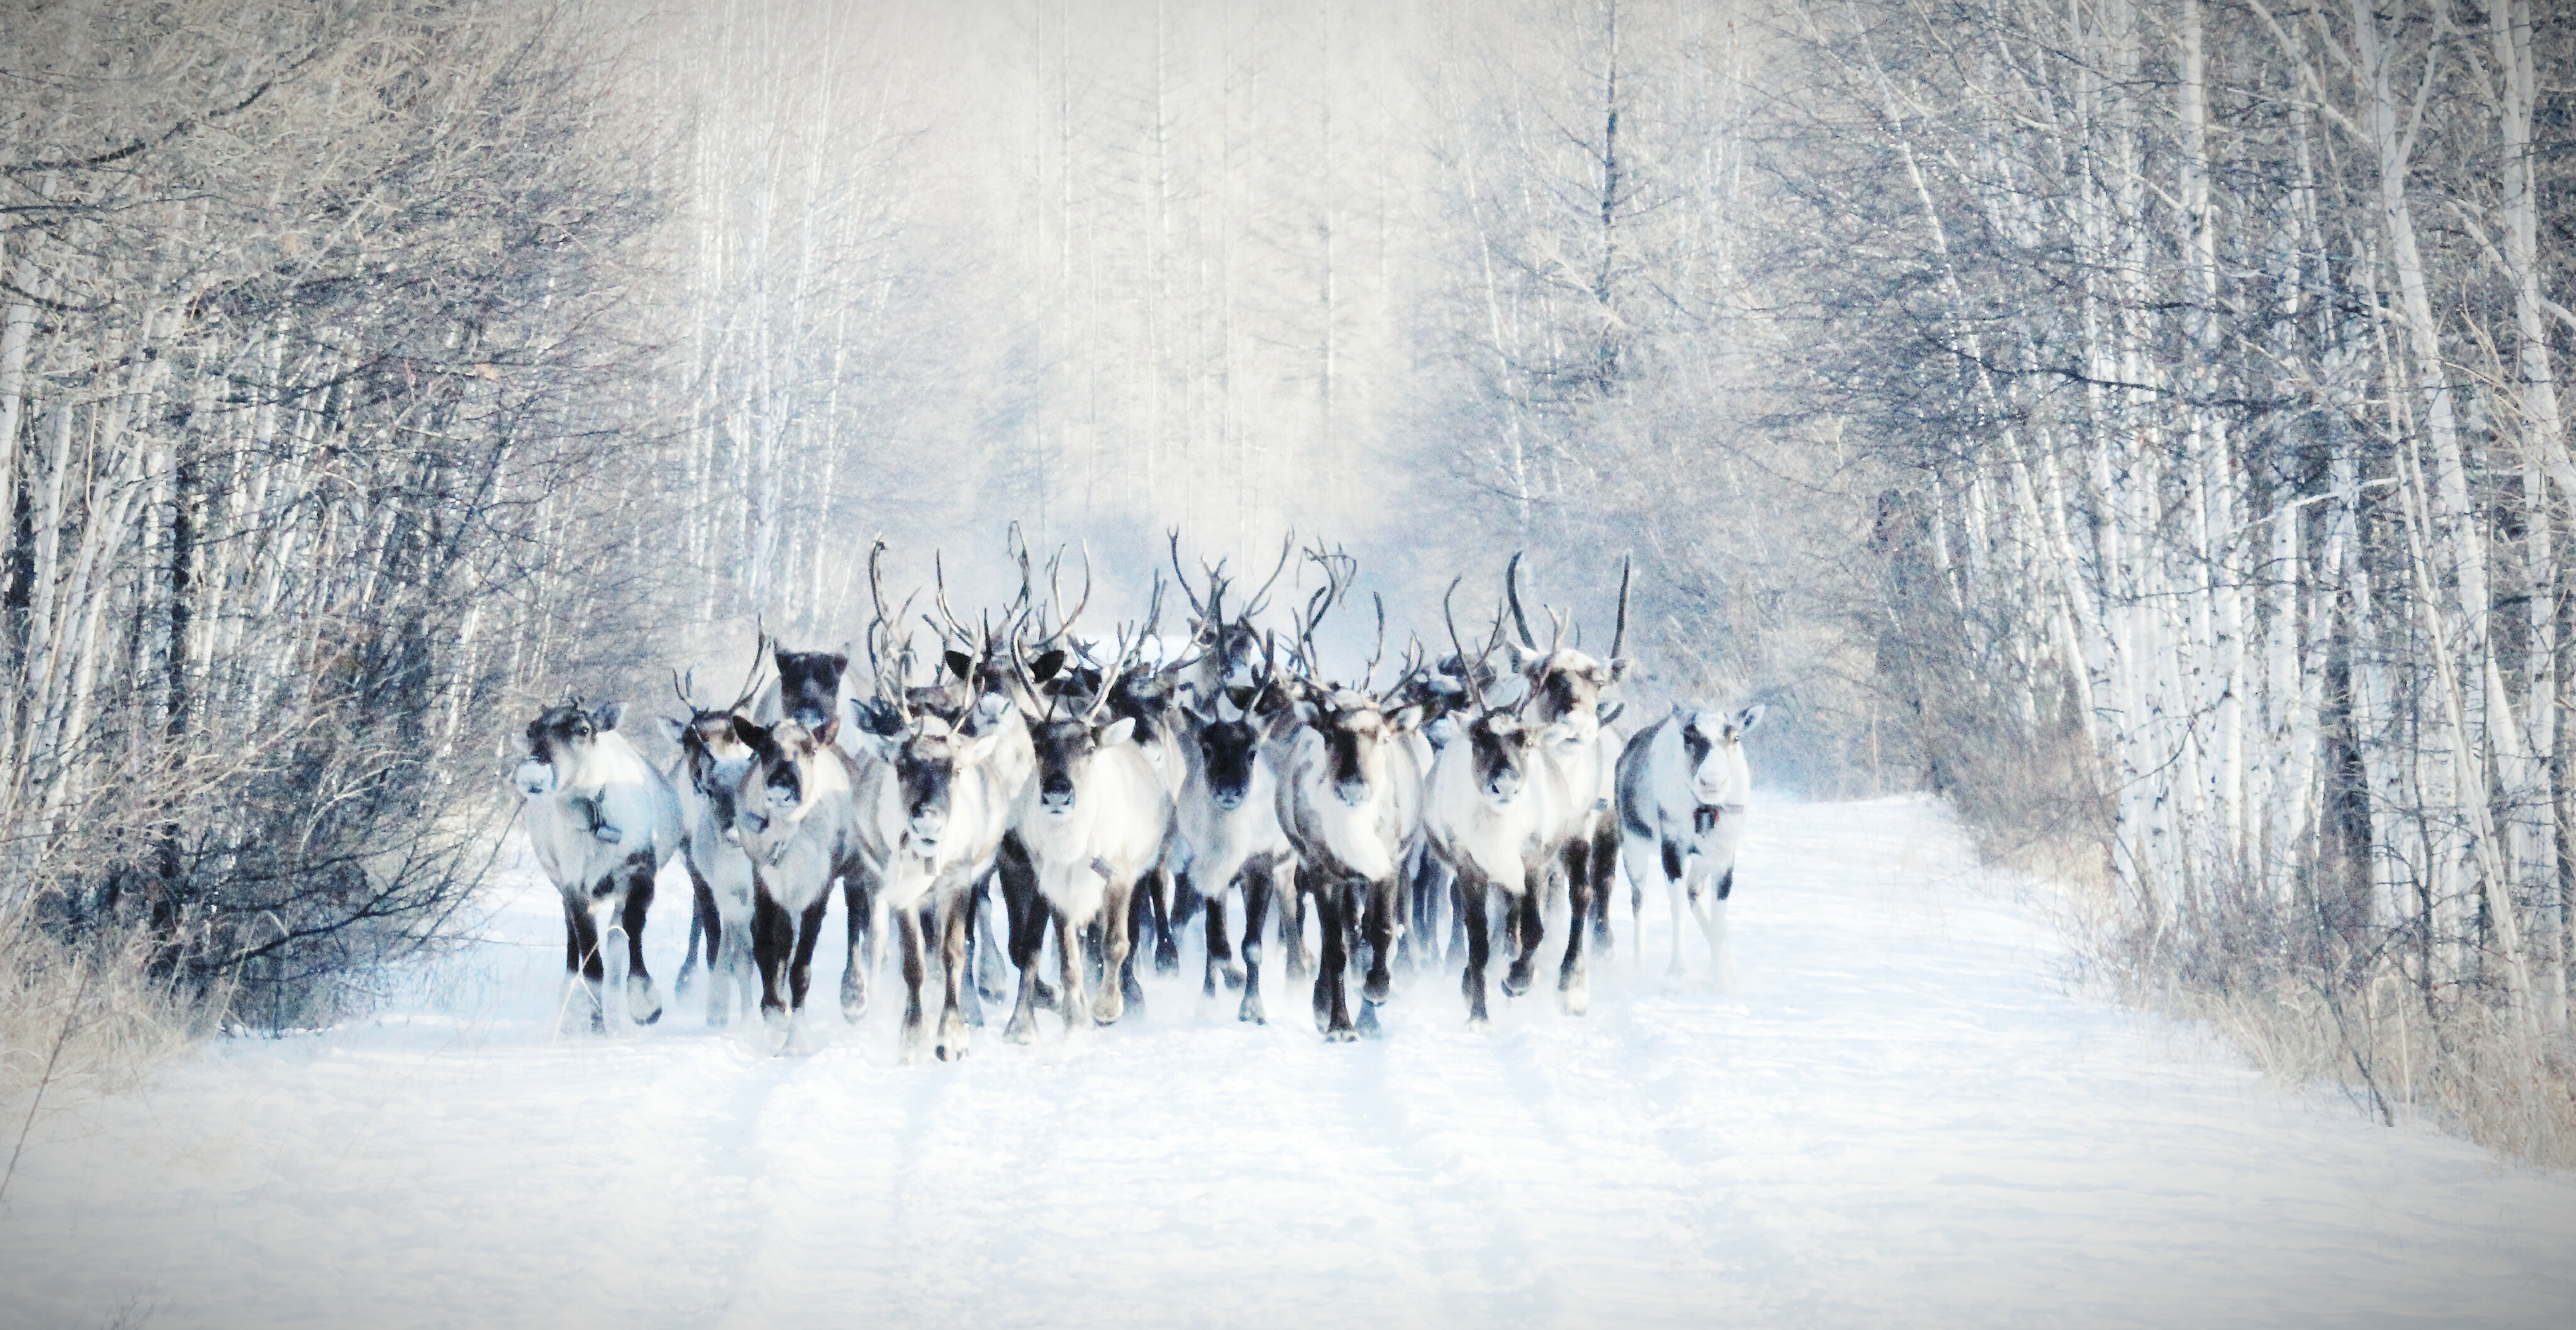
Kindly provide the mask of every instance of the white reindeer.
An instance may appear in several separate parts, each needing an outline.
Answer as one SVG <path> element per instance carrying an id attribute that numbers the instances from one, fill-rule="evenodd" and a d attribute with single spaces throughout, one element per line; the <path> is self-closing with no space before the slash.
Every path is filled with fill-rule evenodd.
<path id="1" fill-rule="evenodd" d="M 1013 832 L 1035 872 L 1037 893 L 1052 921 L 1062 969 L 1057 1005 L 1070 1030 L 1090 1023 L 1113 1024 L 1125 1013 L 1120 977 L 1129 952 L 1128 912 L 1133 892 L 1161 858 L 1171 814 L 1168 790 L 1143 751 L 1133 742 L 1134 720 L 1105 718 L 1106 690 L 1081 714 L 1058 715 L 1054 698 L 1042 712 L 1034 700 L 1041 694 L 1033 680 L 1018 692 L 1035 759 L 1035 773 L 1023 788 L 1014 812 Z M 1037 927 L 1014 928 L 1012 961 L 1020 970 L 1019 997 L 1004 1037 L 1025 1044 L 1035 1035 Z M 1080 932 L 1099 922 L 1104 981 L 1096 997 L 1086 1002 Z M 1134 648 L 1128 645 L 1108 677 L 1116 677 Z"/>
<path id="2" fill-rule="evenodd" d="M 1740 740 L 1759 723 L 1765 709 L 1757 704 L 1732 715 L 1676 705 L 1670 715 L 1632 737 L 1620 758 L 1616 772 L 1623 861 L 1631 884 L 1632 926 L 1639 926 L 1644 882 L 1659 876 L 1670 890 L 1674 928 L 1670 975 L 1685 974 L 1681 938 L 1685 904 L 1700 922 L 1712 954 L 1712 980 L 1721 990 L 1733 987 L 1737 977 L 1727 949 L 1726 906 L 1732 890 L 1737 851 L 1745 830 L 1750 775 Z"/>
<path id="3" fill-rule="evenodd" d="M 692 678 L 674 683 L 688 716 L 662 720 L 667 733 L 680 750 L 680 761 L 669 777 L 680 807 L 687 865 L 695 894 L 690 961 L 695 960 L 695 943 L 703 933 L 709 982 L 705 1020 L 713 1028 L 729 1024 L 736 997 L 747 1011 L 758 1002 L 757 974 L 750 945 L 756 886 L 753 864 L 733 836 L 735 796 L 754 755 L 735 730 L 738 715 L 753 690 L 746 686 L 744 697 L 731 706 L 713 710 L 699 707 L 691 695 Z M 685 961 L 678 985 L 685 996 L 689 971 Z"/>
<path id="4" fill-rule="evenodd" d="M 587 709 L 577 698 L 547 709 L 525 729 L 530 751 L 515 769 L 514 784 L 522 796 L 529 837 L 541 868 L 562 896 L 567 929 L 566 975 L 580 974 L 586 992 L 589 1029 L 604 1032 L 602 918 L 625 933 L 628 946 L 626 993 L 629 1016 L 640 1025 L 658 1021 L 663 1006 L 644 959 L 643 933 L 659 869 L 681 850 L 683 838 L 678 804 L 670 784 L 616 730 L 624 709 L 615 701 Z"/>

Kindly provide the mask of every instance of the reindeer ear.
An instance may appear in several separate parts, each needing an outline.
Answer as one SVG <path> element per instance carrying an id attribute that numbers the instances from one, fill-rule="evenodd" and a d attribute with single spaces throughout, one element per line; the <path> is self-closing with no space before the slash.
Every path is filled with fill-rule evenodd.
<path id="1" fill-rule="evenodd" d="M 1596 717 L 1599 723 L 1606 725 L 1614 721 L 1624 712 L 1626 703 L 1622 701 L 1612 701 L 1596 704 Z"/>
<path id="2" fill-rule="evenodd" d="M 1384 717 L 1391 732 L 1402 734 L 1412 731 L 1420 724 L 1423 718 L 1423 710 L 1420 706 L 1407 705 Z"/>
<path id="3" fill-rule="evenodd" d="M 592 713 L 595 727 L 602 732 L 615 730 L 623 715 L 623 702 L 612 701 L 598 706 Z"/>
<path id="4" fill-rule="evenodd" d="M 1635 659 L 1630 657 L 1615 657 L 1608 664 L 1605 686 L 1619 683 L 1634 673 Z"/>
<path id="5" fill-rule="evenodd" d="M 1121 717 L 1095 732 L 1098 744 L 1103 747 L 1114 747 L 1129 742 L 1133 737 L 1135 722 L 1133 717 Z"/>
<path id="6" fill-rule="evenodd" d="M 1042 684 L 1051 681 L 1063 667 L 1067 659 L 1067 653 L 1059 648 L 1044 653 L 1032 663 L 1030 674 L 1033 681 Z"/>
<path id="7" fill-rule="evenodd" d="M 964 653 L 953 649 L 944 653 L 944 661 L 952 673 L 960 680 L 971 680 L 974 662 Z"/>
<path id="8" fill-rule="evenodd" d="M 665 716 L 658 718 L 667 738 L 675 744 L 680 743 L 687 730 L 689 722 Z"/>
<path id="9" fill-rule="evenodd" d="M 1740 731 L 1748 732 L 1754 729 L 1763 717 L 1766 708 L 1761 703 L 1744 709 L 1736 718 L 1736 726 Z"/>

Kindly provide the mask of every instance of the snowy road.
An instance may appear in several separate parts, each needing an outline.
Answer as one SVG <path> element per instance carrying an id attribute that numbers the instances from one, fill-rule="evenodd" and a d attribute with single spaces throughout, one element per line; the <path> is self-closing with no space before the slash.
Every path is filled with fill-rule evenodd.
<path id="1" fill-rule="evenodd" d="M 1743 990 L 1663 992 L 1664 905 L 1648 901 L 1646 972 L 1625 957 L 1596 973 L 1593 1015 L 1567 1019 L 1543 993 L 1496 1006 L 1493 1036 L 1466 1035 L 1454 983 L 1424 981 L 1397 995 L 1385 1042 L 1325 1046 L 1288 993 L 1273 991 L 1271 1027 L 1246 1027 L 1178 981 L 1151 981 L 1148 1017 L 1067 1045 L 1051 1017 L 1031 1050 L 986 1037 L 963 1067 L 895 1068 L 892 1001 L 849 1028 L 828 1003 L 841 965 L 836 940 L 817 967 L 827 1045 L 810 1058 L 763 1058 L 745 1036 L 707 1033 L 692 998 L 657 1027 L 596 1041 L 551 1036 L 560 912 L 545 888 L 512 895 L 490 924 L 497 941 L 437 975 L 410 1014 L 317 1037 L 228 1043 L 158 1077 L 147 1093 L 41 1121 L 0 1219 L 0 1325 L 305 1326 L 997 1326 L 1474 1325 L 2576 1325 L 2576 1180 L 2507 1169 L 2460 1142 L 2374 1127 L 2334 1099 L 2284 1097 L 2197 1040 L 2066 992 L 2061 948 L 2037 911 L 1980 871 L 1930 804 L 1768 805 L 1747 844 L 1735 919 Z M 668 982 L 684 919 L 667 888 L 651 948 Z"/>

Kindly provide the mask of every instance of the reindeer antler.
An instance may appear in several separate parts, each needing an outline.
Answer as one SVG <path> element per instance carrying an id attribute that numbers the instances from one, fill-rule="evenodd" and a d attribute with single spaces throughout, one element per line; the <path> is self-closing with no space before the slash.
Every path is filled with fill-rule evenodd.
<path id="1" fill-rule="evenodd" d="M 1240 616 L 1247 622 L 1267 607 L 1267 597 L 1287 565 L 1290 555 L 1297 545 L 1295 533 L 1292 527 L 1284 539 L 1280 558 L 1271 575 L 1247 603 Z"/>
<path id="2" fill-rule="evenodd" d="M 1484 696 L 1476 678 L 1477 668 L 1483 662 L 1482 654 L 1472 662 L 1466 655 L 1455 625 L 1452 598 L 1463 577 L 1453 579 L 1443 598 L 1444 621 L 1452 641 L 1462 680 L 1474 707 L 1479 711 L 1487 710 Z"/>
<path id="3" fill-rule="evenodd" d="M 1628 615 L 1632 557 L 1623 556 L 1614 640 L 1610 652 L 1610 657 L 1615 660 L 1619 655 L 1624 643 L 1624 633 Z"/>
<path id="4" fill-rule="evenodd" d="M 1524 552 L 1516 551 L 1507 565 L 1507 594 L 1511 616 L 1522 644 L 1526 649 L 1536 652 L 1537 645 L 1527 622 L 1517 590 L 1517 574 Z"/>

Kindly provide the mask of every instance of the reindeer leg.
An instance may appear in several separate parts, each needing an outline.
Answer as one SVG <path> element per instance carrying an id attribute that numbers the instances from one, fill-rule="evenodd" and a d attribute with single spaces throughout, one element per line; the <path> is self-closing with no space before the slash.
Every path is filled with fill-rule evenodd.
<path id="1" fill-rule="evenodd" d="M 1043 948 L 1049 908 L 1039 891 L 1036 871 L 1024 845 L 1015 833 L 1006 835 L 997 856 L 997 871 L 1000 876 L 1012 961 L 1022 972 L 1023 988 L 1034 985 L 1033 991 L 1039 1004 L 1051 1007 L 1057 998 L 1047 984 L 1031 972 L 1033 963 Z"/>
<path id="2" fill-rule="evenodd" d="M 1702 925 L 1710 945 L 1712 960 L 1711 983 L 1719 992 L 1730 991 L 1736 986 L 1738 979 L 1727 945 L 1728 928 L 1726 914 L 1734 872 L 1731 864 L 1700 897 L 1699 906 Z"/>
<path id="3" fill-rule="evenodd" d="M 1006 882 L 1006 912 L 1008 923 L 1010 957 L 1017 971 L 1017 994 L 1012 1014 L 1005 1026 L 1004 1037 L 1015 1044 L 1030 1044 L 1036 1031 L 1035 1013 L 1040 1004 L 1037 975 L 1037 961 L 1042 935 L 1034 922 L 1023 917 L 1024 912 L 1020 903 L 1011 900 Z"/>
<path id="4" fill-rule="evenodd" d="M 1350 917 L 1360 879 L 1348 879 L 1321 884 L 1323 889 L 1316 893 L 1316 904 L 1321 917 L 1323 943 L 1321 963 L 1317 976 L 1317 998 L 1323 1033 L 1328 1041 L 1347 1042 L 1358 1037 L 1348 1009 L 1346 986 L 1350 957 L 1347 941 Z"/>
<path id="5" fill-rule="evenodd" d="M 1130 889 L 1128 907 L 1121 912 L 1128 925 L 1122 930 L 1110 930 L 1123 933 L 1122 959 L 1108 967 L 1115 975 L 1123 1006 L 1134 1009 L 1138 1017 L 1144 1014 L 1145 994 L 1136 976 L 1136 959 L 1143 954 L 1147 926 L 1151 923 L 1153 884 L 1159 876 L 1159 869 L 1149 869 Z"/>
<path id="6" fill-rule="evenodd" d="M 663 1014 L 663 1006 L 648 969 L 644 953 L 643 939 L 648 912 L 655 895 L 655 869 L 650 852 L 629 859 L 629 884 L 621 914 L 621 926 L 626 935 L 628 954 L 626 998 L 630 1018 L 639 1025 L 656 1024 Z"/>
<path id="7" fill-rule="evenodd" d="M 588 1009 L 587 1027 L 593 1034 L 604 1034 L 606 1029 L 604 1017 L 604 970 L 597 925 L 586 903 L 568 892 L 564 897 L 567 932 L 567 985 L 578 982 L 586 1000 Z"/>
<path id="8" fill-rule="evenodd" d="M 1290 872 L 1290 885 L 1284 889 L 1274 888 L 1279 912 L 1279 938 L 1285 960 L 1286 976 L 1292 982 L 1303 977 L 1312 966 L 1313 959 L 1306 950 L 1305 931 L 1308 897 L 1305 884 L 1309 868 L 1301 862 Z"/>
<path id="9" fill-rule="evenodd" d="M 984 1001 L 999 1002 L 1005 999 L 999 973 L 1004 955 L 994 940 L 986 909 L 989 894 L 987 887 L 995 882 L 995 876 L 989 876 L 970 890 L 967 916 L 969 932 L 975 943 L 975 988 Z"/>
<path id="10" fill-rule="evenodd" d="M 1258 1024 L 1266 1024 L 1266 1014 L 1260 992 L 1260 957 L 1275 869 L 1268 865 L 1247 865 L 1241 875 L 1245 907 L 1245 919 L 1242 937 L 1243 996 L 1239 1005 L 1238 1020 Z M 1211 911 L 1221 911 L 1220 897 L 1209 897 Z"/>
<path id="11" fill-rule="evenodd" d="M 1467 1030 L 1484 1033 L 1492 1029 L 1487 1007 L 1486 970 L 1490 958 L 1492 937 L 1488 921 L 1489 888 L 1480 870 L 1463 861 L 1455 867 L 1455 904 L 1462 922 L 1466 952 L 1462 990 L 1468 1006 Z"/>
<path id="12" fill-rule="evenodd" d="M 796 926 L 792 960 L 789 969 L 792 1009 L 800 1013 L 805 1004 L 810 988 L 812 958 L 816 949 L 829 898 L 827 891 L 817 895 L 816 900 L 806 908 Z"/>
<path id="13" fill-rule="evenodd" d="M 1202 996 L 1214 997 L 1221 971 L 1228 988 L 1241 989 L 1243 982 L 1243 971 L 1234 959 L 1231 940 L 1226 936 L 1226 910 L 1222 892 L 1203 901 L 1205 949 Z"/>
<path id="14" fill-rule="evenodd" d="M 853 864 L 842 876 L 848 951 L 840 989 L 840 1003 L 845 1022 L 858 1023 L 868 1009 L 870 998 L 868 986 L 876 954 L 873 923 L 873 908 L 876 886 L 872 873 Z"/>
<path id="15" fill-rule="evenodd" d="M 1571 910 L 1566 948 L 1560 966 L 1558 990 L 1561 1009 L 1568 1014 L 1579 1016 L 1587 1013 L 1589 998 L 1587 936 L 1594 931 L 1589 924 L 1595 921 L 1594 878 L 1590 870 L 1588 857 L 1582 872 L 1569 874 L 1568 887 Z"/>
<path id="16" fill-rule="evenodd" d="M 756 890 L 752 928 L 752 948 L 761 986 L 760 1013 L 773 1038 L 773 1051 L 782 1051 L 792 1028 L 792 1012 L 786 998 L 788 965 L 796 943 L 793 917 L 765 890 Z"/>
<path id="17" fill-rule="evenodd" d="M 1363 929 L 1369 954 L 1362 996 L 1365 1004 L 1371 1006 L 1385 1002 L 1391 993 L 1390 962 L 1399 936 L 1399 925 L 1396 917 L 1402 888 L 1399 880 L 1391 879 L 1383 883 L 1370 883 L 1365 887 L 1366 901 Z"/>
<path id="18" fill-rule="evenodd" d="M 1599 816 L 1591 847 L 1593 946 L 1606 962 L 1615 959 L 1615 948 L 1610 919 L 1610 903 L 1615 885 L 1619 838 L 1613 814 L 1605 810 Z"/>
<path id="19" fill-rule="evenodd" d="M 1667 978 L 1679 978 L 1687 974 L 1682 949 L 1683 921 L 1689 917 L 1697 917 L 1695 908 L 1686 913 L 1685 896 L 1697 897 L 1697 886 L 1688 880 L 1696 861 L 1686 865 L 1677 843 L 1665 838 L 1660 844 L 1659 861 L 1666 880 L 1671 906 L 1672 946 Z"/>
<path id="20" fill-rule="evenodd" d="M 924 1049 L 924 1021 L 921 1000 L 921 990 L 925 975 L 924 940 L 918 911 L 908 908 L 892 911 L 901 949 L 902 973 L 906 990 L 906 1002 L 901 1021 L 899 1041 L 899 1062 L 906 1065 L 920 1062 Z"/>
<path id="21" fill-rule="evenodd" d="M 1102 982 L 1092 1007 L 1095 1024 L 1113 1025 L 1123 1016 L 1129 997 L 1126 989 L 1136 984 L 1130 966 L 1134 953 L 1133 942 L 1137 912 L 1134 907 L 1140 884 L 1135 881 L 1122 886 L 1112 881 L 1106 889 L 1102 917 Z M 1134 996 L 1141 1003 L 1141 988 Z"/>
<path id="22" fill-rule="evenodd" d="M 1163 977 L 1178 974 L 1180 962 L 1172 909 L 1173 874 L 1159 860 L 1149 877 L 1155 941 L 1153 964 L 1155 973 Z M 1140 993 L 1131 997 L 1131 1001 L 1142 1001 Z"/>
<path id="23" fill-rule="evenodd" d="M 691 882 L 692 907 L 683 965 L 674 978 L 674 1000 L 686 999 L 693 990 L 700 962 L 700 947 L 702 936 L 706 943 L 705 967 L 711 975 L 715 968 L 718 927 L 715 917 L 712 890 L 689 857 L 685 853 L 681 857 Z"/>
<path id="24" fill-rule="evenodd" d="M 1524 889 L 1507 908 L 1513 922 L 1513 953 L 1501 986 L 1506 996 L 1519 997 L 1527 991 L 1532 982 L 1538 949 L 1544 937 L 1544 899 L 1552 874 L 1543 866 L 1526 877 Z"/>
<path id="25" fill-rule="evenodd" d="M 973 986 L 966 976 L 971 947 L 967 937 L 975 896 L 971 888 L 966 895 L 953 898 L 947 907 L 941 931 L 944 966 L 944 1006 L 938 1029 L 937 1056 L 944 1061 L 962 1061 L 969 1052 L 970 1028 L 979 1022 L 969 1019 L 965 1009 L 974 1002 Z"/>
<path id="26" fill-rule="evenodd" d="M 1068 1034 L 1089 1024 L 1090 1008 L 1086 999 L 1084 950 L 1077 926 L 1063 911 L 1056 909 L 1053 913 L 1055 939 L 1060 953 L 1061 985 L 1057 1008 L 1065 1020 Z"/>

